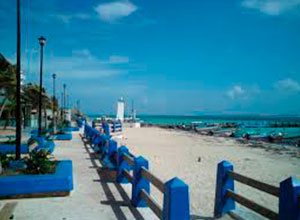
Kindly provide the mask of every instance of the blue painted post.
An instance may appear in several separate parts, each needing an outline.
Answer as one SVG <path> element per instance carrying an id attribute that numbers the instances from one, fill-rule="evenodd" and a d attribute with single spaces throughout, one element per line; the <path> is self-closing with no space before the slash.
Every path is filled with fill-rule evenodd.
<path id="1" fill-rule="evenodd" d="M 108 147 L 106 148 L 102 159 L 104 166 L 110 169 L 115 169 L 116 165 L 116 161 L 113 160 L 113 155 L 117 153 L 117 142 L 113 140 L 109 140 Z"/>
<path id="2" fill-rule="evenodd" d="M 85 138 L 89 138 L 90 133 L 91 129 L 91 127 L 87 124 L 86 123 L 84 132 Z"/>
<path id="3" fill-rule="evenodd" d="M 124 154 L 128 154 L 129 156 L 129 151 L 127 147 L 125 146 L 120 146 L 122 147 L 118 148 L 117 161 L 117 182 L 120 183 L 128 183 L 128 181 L 126 177 L 124 176 L 123 172 L 125 169 L 130 170 L 132 169 L 130 165 L 123 159 Z"/>
<path id="4" fill-rule="evenodd" d="M 288 219 L 291 220 L 299 220 L 300 218 L 300 199 L 299 201 L 300 193 L 300 181 L 298 180 L 294 177 L 289 177 L 289 178 L 285 180 L 280 183 L 280 187 L 279 206 L 279 219 L 282 220 Z"/>
<path id="5" fill-rule="evenodd" d="M 229 171 L 233 171 L 233 165 L 229 162 L 224 160 L 218 164 L 217 171 L 216 189 L 214 213 L 215 217 L 220 217 L 229 212 L 230 211 L 235 209 L 235 202 L 232 198 L 227 198 L 226 195 L 227 190 L 231 190 L 234 191 L 234 180 L 228 176 L 227 172 Z"/>
<path id="6" fill-rule="evenodd" d="M 110 134 L 110 129 L 109 124 L 105 122 L 106 123 L 102 123 L 102 127 L 104 131 L 105 134 L 109 136 Z"/>
<path id="7" fill-rule="evenodd" d="M 92 142 L 95 136 L 97 136 L 98 133 L 99 135 L 99 131 L 93 128 L 91 128 L 90 137 L 90 141 Z"/>
<path id="8" fill-rule="evenodd" d="M 113 122 L 112 128 L 112 132 L 116 132 L 116 122 Z"/>
<path id="9" fill-rule="evenodd" d="M 83 128 L 83 136 L 86 137 L 86 124 Z"/>
<path id="10" fill-rule="evenodd" d="M 143 188 L 149 195 L 150 193 L 150 183 L 147 179 L 142 177 L 141 172 L 141 168 L 149 169 L 149 167 L 148 160 L 141 156 L 138 157 L 134 159 L 133 174 L 132 193 L 132 204 L 136 207 L 147 207 L 147 206 L 146 202 L 142 199 L 141 200 L 140 193 Z"/>
<path id="11" fill-rule="evenodd" d="M 100 134 L 101 133 L 96 133 L 98 134 L 93 135 L 91 139 L 91 144 L 92 146 L 97 144 L 99 142 L 98 138 L 99 140 Z"/>
<path id="12" fill-rule="evenodd" d="M 172 179 L 165 183 L 164 188 L 163 214 L 163 219 L 166 220 L 189 220 L 190 218 L 189 205 L 189 190 L 188 185 L 184 183 L 181 179 L 180 179 L 176 177 Z"/>
<path id="13" fill-rule="evenodd" d="M 100 145 L 102 141 L 103 140 L 101 135 L 100 134 L 99 132 L 97 135 L 95 135 L 92 141 L 91 145 L 95 152 L 98 153 L 100 152 Z"/>

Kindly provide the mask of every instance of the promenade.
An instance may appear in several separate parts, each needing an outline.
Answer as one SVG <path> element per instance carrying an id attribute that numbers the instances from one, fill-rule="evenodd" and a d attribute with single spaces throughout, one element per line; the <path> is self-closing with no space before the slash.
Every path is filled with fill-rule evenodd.
<path id="1" fill-rule="evenodd" d="M 15 210 L 15 219 L 22 220 L 50 220 L 87 219 L 158 219 L 149 208 L 134 208 L 130 203 L 131 189 L 130 185 L 122 185 L 109 181 L 113 175 L 109 172 L 102 169 L 98 159 L 94 155 L 92 150 L 89 145 L 85 145 L 80 136 L 79 132 L 73 132 L 73 141 L 55 141 L 56 145 L 54 156 L 58 159 L 71 159 L 73 162 L 74 188 L 70 195 L 66 197 L 25 199 L 11 200 L 0 200 L 0 208 L 7 202 L 11 202 L 16 201 L 18 204 Z"/>
<path id="2" fill-rule="evenodd" d="M 276 186 L 280 181 L 293 174 L 299 177 L 299 159 L 288 154 L 280 154 L 263 149 L 246 147 L 227 139 L 202 136 L 176 131 L 171 131 L 158 128 L 142 128 L 138 129 L 125 127 L 122 138 L 114 135 L 114 139 L 118 141 L 119 145 L 127 145 L 132 153 L 146 157 L 149 161 L 149 170 L 159 177 L 162 181 L 166 181 L 174 176 L 184 179 L 189 184 L 190 208 L 190 214 L 191 220 L 202 219 L 213 219 L 213 211 L 215 187 L 216 164 L 224 157 L 235 164 L 238 172 L 245 173 L 251 177 L 256 177 L 262 181 Z M 99 161 L 99 156 L 94 154 L 93 150 L 81 137 L 80 132 L 72 132 L 74 138 L 70 141 L 55 141 L 56 145 L 54 157 L 59 160 L 69 159 L 73 161 L 74 190 L 66 197 L 5 200 L 0 200 L 0 209 L 5 203 L 14 201 L 18 203 L 14 213 L 15 219 L 22 220 L 29 219 L 46 220 L 59 219 L 63 220 L 72 219 L 116 219 L 120 220 L 127 219 L 158 219 L 150 208 L 135 208 L 130 204 L 131 192 L 131 184 L 119 184 L 114 181 L 115 173 L 103 168 Z M 269 196 L 237 184 L 238 190 L 248 197 L 263 204 L 272 210 L 277 211 L 278 199 Z M 162 204 L 162 194 L 155 187 L 151 187 L 151 194 L 160 205 Z M 247 219 L 263 219 L 259 216 L 240 209 L 240 214 Z M 277 173 L 270 172 L 276 165 Z M 221 219 L 231 219 L 228 215 Z"/>

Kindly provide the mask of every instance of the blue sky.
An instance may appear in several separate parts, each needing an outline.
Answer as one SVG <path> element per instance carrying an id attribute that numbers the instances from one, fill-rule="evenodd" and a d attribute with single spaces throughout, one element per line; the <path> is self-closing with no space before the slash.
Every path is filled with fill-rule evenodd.
<path id="1" fill-rule="evenodd" d="M 149 114 L 204 114 L 239 113 L 286 114 L 299 114 L 300 107 L 300 0 L 237 0 L 227 1 L 211 0 L 169 1 L 147 0 L 134 1 L 123 0 L 111 1 L 89 0 L 81 1 L 77 0 L 67 1 L 54 0 L 48 1 L 22 0 L 22 68 L 28 81 L 38 82 L 39 56 L 37 38 L 43 34 L 48 40 L 45 49 L 45 84 L 51 93 L 51 74 L 56 72 L 58 79 L 58 87 L 62 91 L 62 84 L 66 82 L 72 103 L 80 98 L 82 109 L 88 113 L 113 113 L 115 109 L 115 101 L 122 96 L 129 104 L 133 99 L 138 113 Z M 15 57 L 15 1 L 0 1 L 0 51 L 14 63 Z"/>

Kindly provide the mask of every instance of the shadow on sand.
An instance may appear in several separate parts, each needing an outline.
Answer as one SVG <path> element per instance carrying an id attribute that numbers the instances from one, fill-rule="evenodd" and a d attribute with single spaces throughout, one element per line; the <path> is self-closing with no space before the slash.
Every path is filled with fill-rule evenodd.
<path id="1" fill-rule="evenodd" d="M 118 220 L 124 220 L 128 219 L 122 210 L 121 207 L 128 207 L 128 208 L 134 217 L 134 218 L 139 220 L 143 220 L 145 219 L 137 209 L 131 204 L 130 199 L 125 191 L 120 184 L 116 183 L 116 171 L 112 171 L 97 165 L 97 161 L 99 160 L 99 155 L 94 152 L 93 151 L 90 146 L 87 140 L 81 136 L 84 146 L 85 149 L 89 156 L 90 157 L 86 159 L 90 159 L 92 163 L 91 169 L 96 169 L 98 175 L 100 179 L 96 180 L 92 180 L 95 182 L 99 182 L 101 185 L 106 196 L 107 200 L 105 201 L 100 201 L 101 204 L 111 206 L 112 209 L 115 215 Z M 114 186 L 117 190 L 121 197 L 123 201 L 117 201 L 113 192 L 110 188 L 108 183 L 113 184 Z"/>

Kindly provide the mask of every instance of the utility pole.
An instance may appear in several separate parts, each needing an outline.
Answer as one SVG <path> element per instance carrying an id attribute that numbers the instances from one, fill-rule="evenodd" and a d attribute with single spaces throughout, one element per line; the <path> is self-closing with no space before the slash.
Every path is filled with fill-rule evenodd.
<path id="1" fill-rule="evenodd" d="M 16 160 L 19 160 L 21 156 L 21 134 L 22 130 L 21 129 L 22 123 L 21 102 L 21 21 L 20 0 L 17 0 L 17 54 L 16 75 L 16 82 L 16 108 L 15 112 L 16 126 Z"/>
<path id="2" fill-rule="evenodd" d="M 55 85 L 56 74 L 54 74 L 56 73 L 52 74 L 53 82 L 53 97 L 52 106 L 52 110 L 53 126 L 53 132 L 55 135 L 56 131 L 56 116 L 55 109 L 56 93 L 56 83 Z"/>

